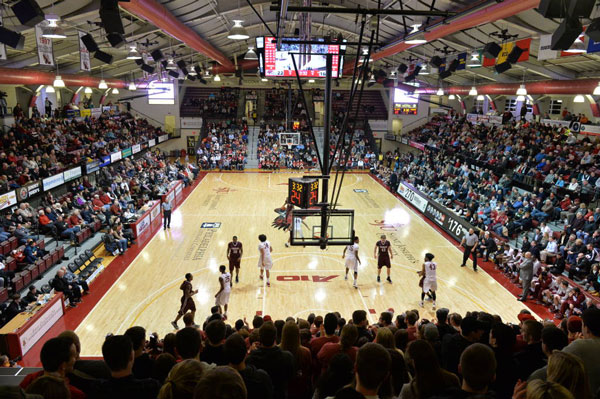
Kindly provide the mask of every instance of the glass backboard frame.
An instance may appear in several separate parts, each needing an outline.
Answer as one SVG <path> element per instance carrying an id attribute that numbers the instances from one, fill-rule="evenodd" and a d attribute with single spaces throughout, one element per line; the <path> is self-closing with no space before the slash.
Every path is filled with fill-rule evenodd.
<path id="1" fill-rule="evenodd" d="M 295 246 L 319 246 L 323 247 L 323 243 L 327 246 L 338 246 L 353 245 L 355 233 L 354 228 L 354 209 L 345 209 L 327 210 L 329 218 L 328 233 L 324 240 L 320 236 L 322 209 L 292 209 L 290 229 L 290 245 Z M 302 218 L 302 232 L 295 231 L 296 225 L 295 218 Z"/>

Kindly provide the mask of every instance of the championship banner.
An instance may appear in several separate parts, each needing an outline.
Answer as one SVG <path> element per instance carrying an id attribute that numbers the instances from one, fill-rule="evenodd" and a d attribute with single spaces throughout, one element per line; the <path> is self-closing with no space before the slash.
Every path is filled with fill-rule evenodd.
<path id="1" fill-rule="evenodd" d="M 148 64 L 148 56 L 144 51 L 142 54 L 142 60 L 144 64 Z M 149 73 L 143 70 L 142 69 L 142 74 L 143 78 L 147 78 L 149 77 Z"/>
<path id="2" fill-rule="evenodd" d="M 45 38 L 42 35 L 42 28 L 40 23 L 35 26 L 36 40 L 37 45 L 38 55 L 39 64 L 45 66 L 53 66 L 55 65 L 53 57 L 53 44 L 51 39 Z"/>
<path id="3" fill-rule="evenodd" d="M 445 71 L 447 66 L 447 58 L 445 57 L 440 59 L 442 60 L 442 62 L 438 68 L 438 73 L 441 73 Z"/>
<path id="4" fill-rule="evenodd" d="M 458 55 L 457 58 L 459 62 L 457 69 L 458 70 L 465 70 L 466 68 L 467 57 L 467 53 L 462 53 Z"/>
<path id="5" fill-rule="evenodd" d="M 1 43 L 3 44 L 0 44 L 0 60 L 5 60 L 7 59 L 6 48 L 5 44 Z M 3 26 L 3 20 L 1 14 L 0 17 L 0 26 Z"/>
<path id="6" fill-rule="evenodd" d="M 502 63 L 506 61 L 508 56 L 511 52 L 515 45 L 519 47 L 524 50 L 520 57 L 518 58 L 517 62 L 521 62 L 529 60 L 529 53 L 531 41 L 533 39 L 529 38 L 513 42 L 505 43 L 501 45 L 501 50 L 497 58 L 493 59 L 488 58 L 484 56 L 483 63 L 483 67 L 491 67 L 497 64 Z"/>
<path id="7" fill-rule="evenodd" d="M 86 35 L 86 33 L 82 31 L 78 31 L 79 42 L 80 64 L 80 69 L 83 71 L 91 71 L 90 54 L 86 47 L 82 41 L 81 38 Z"/>

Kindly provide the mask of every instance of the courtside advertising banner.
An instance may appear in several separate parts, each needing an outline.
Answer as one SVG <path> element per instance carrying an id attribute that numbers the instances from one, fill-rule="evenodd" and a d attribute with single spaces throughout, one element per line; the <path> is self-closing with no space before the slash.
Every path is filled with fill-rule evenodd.
<path id="1" fill-rule="evenodd" d="M 14 190 L 7 193 L 0 195 L 0 210 L 1 210 L 16 204 L 17 202 L 17 195 L 15 191 Z"/>
<path id="2" fill-rule="evenodd" d="M 420 212 L 424 213 L 427 206 L 427 200 L 423 198 L 415 191 L 410 187 L 403 182 L 398 185 L 397 192 L 410 203 L 417 208 Z"/>

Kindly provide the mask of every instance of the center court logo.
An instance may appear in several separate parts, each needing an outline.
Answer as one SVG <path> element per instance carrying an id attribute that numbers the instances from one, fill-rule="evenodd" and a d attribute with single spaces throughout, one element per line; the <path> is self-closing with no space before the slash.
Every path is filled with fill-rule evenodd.
<path id="1" fill-rule="evenodd" d="M 213 191 L 214 191 L 218 194 L 227 194 L 238 190 L 227 187 L 220 187 L 218 188 L 214 188 Z"/>
<path id="2" fill-rule="evenodd" d="M 379 227 L 381 230 L 386 231 L 397 231 L 406 224 L 402 223 L 387 223 L 386 224 L 384 220 L 375 220 L 374 223 L 369 223 L 370 225 Z"/>

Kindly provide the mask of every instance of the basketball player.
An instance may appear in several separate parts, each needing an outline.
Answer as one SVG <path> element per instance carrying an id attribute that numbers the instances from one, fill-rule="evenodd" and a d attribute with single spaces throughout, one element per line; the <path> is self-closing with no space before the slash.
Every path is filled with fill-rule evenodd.
<path id="1" fill-rule="evenodd" d="M 295 233 L 297 238 L 302 238 L 300 239 L 304 240 L 303 230 L 302 229 L 302 225 L 306 226 L 307 230 L 309 227 L 304 221 L 302 217 L 293 217 L 293 232 L 298 232 L 296 233 Z M 284 246 L 289 247 L 291 243 L 291 235 L 290 233 L 287 243 Z"/>
<path id="2" fill-rule="evenodd" d="M 179 310 L 175 320 L 171 323 L 174 328 L 178 329 L 177 323 L 180 318 L 184 316 L 188 309 L 192 315 L 192 320 L 194 316 L 196 309 L 192 296 L 198 293 L 198 290 L 193 290 L 191 282 L 193 279 L 192 273 L 186 273 L 185 277 L 185 281 L 180 285 L 180 289 L 183 291 L 183 295 L 181 299 L 181 306 Z"/>
<path id="3" fill-rule="evenodd" d="M 227 252 L 227 258 L 229 261 L 229 273 L 233 273 L 233 269 L 235 268 L 236 272 L 235 282 L 238 283 L 239 281 L 239 272 L 241 260 L 243 253 L 243 246 L 241 242 L 239 242 L 237 236 L 233 236 L 232 241 L 228 243 Z"/>
<path id="4" fill-rule="evenodd" d="M 430 296 L 433 300 L 433 309 L 436 310 L 436 299 L 437 281 L 436 274 L 437 264 L 433 261 L 434 255 L 430 253 L 426 253 L 425 257 L 425 261 L 422 266 L 422 270 L 416 273 L 423 278 L 421 298 L 420 305 L 422 308 L 424 305 L 424 301 L 425 295 Z"/>
<path id="5" fill-rule="evenodd" d="M 258 237 L 260 243 L 258 247 L 259 253 L 258 267 L 260 268 L 260 279 L 263 280 L 263 273 L 266 269 L 266 283 L 267 287 L 270 287 L 270 270 L 272 267 L 272 260 L 271 256 L 272 248 L 265 234 L 260 234 Z"/>
<path id="6" fill-rule="evenodd" d="M 380 240 L 376 242 L 374 250 L 374 255 L 378 260 L 377 282 L 380 282 L 380 276 L 382 267 L 385 266 L 387 267 L 387 282 L 392 283 L 390 275 L 391 267 L 391 259 L 393 258 L 393 254 L 391 250 L 391 243 L 387 240 L 385 235 L 381 235 Z"/>
<path id="7" fill-rule="evenodd" d="M 228 271 L 227 273 L 225 265 L 222 265 L 218 268 L 221 274 L 219 277 L 220 289 L 215 296 L 216 300 L 215 305 L 219 307 L 219 313 L 222 313 L 225 318 L 227 317 L 228 304 L 231 291 L 231 275 Z M 221 311 L 224 310 L 224 312 Z"/>
<path id="8" fill-rule="evenodd" d="M 353 287 L 358 289 L 357 284 L 358 266 L 361 262 L 358 255 L 359 247 L 359 238 L 354 236 L 354 244 L 346 246 L 341 257 L 345 259 L 345 265 L 346 269 L 345 274 L 345 280 L 349 279 L 348 278 L 348 273 L 351 268 L 353 270 L 354 280 Z"/>

